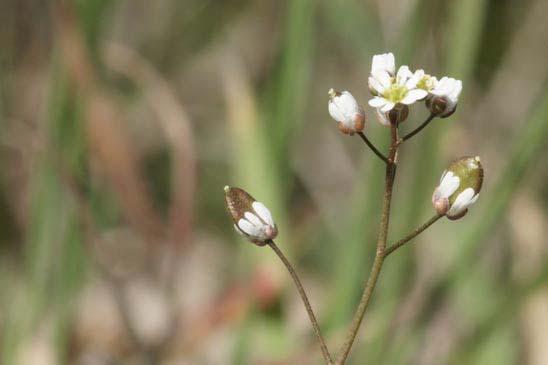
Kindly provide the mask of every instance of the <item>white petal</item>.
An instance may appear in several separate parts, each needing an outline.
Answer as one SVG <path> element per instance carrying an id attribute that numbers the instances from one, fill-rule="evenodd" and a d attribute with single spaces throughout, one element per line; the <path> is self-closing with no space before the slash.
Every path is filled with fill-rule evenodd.
<path id="1" fill-rule="evenodd" d="M 425 90 L 419 89 L 412 89 L 414 90 L 410 90 L 401 102 L 402 103 L 408 105 L 412 104 L 417 101 L 426 97 L 428 94 Z"/>
<path id="2" fill-rule="evenodd" d="M 260 237 L 262 232 L 260 228 L 252 224 L 248 221 L 244 219 L 240 219 L 237 224 L 241 231 L 253 238 L 257 238 Z"/>
<path id="3" fill-rule="evenodd" d="M 336 121 L 342 121 L 344 118 L 344 114 L 342 111 L 333 100 L 330 100 L 328 106 L 329 113 L 332 118 Z"/>
<path id="4" fill-rule="evenodd" d="M 268 208 L 263 204 L 261 202 L 255 201 L 252 205 L 253 208 L 259 217 L 270 226 L 274 226 L 275 224 L 270 212 Z"/>
<path id="5" fill-rule="evenodd" d="M 390 126 L 391 124 L 388 118 L 385 113 L 380 112 L 380 110 L 378 109 L 376 109 L 377 120 L 378 120 L 380 124 L 387 126 Z"/>
<path id="6" fill-rule="evenodd" d="M 479 193 L 475 195 L 470 201 L 469 205 L 471 205 L 475 203 L 478 199 L 479 195 Z"/>
<path id="7" fill-rule="evenodd" d="M 374 97 L 373 99 L 369 100 L 368 104 L 372 107 L 377 108 L 379 108 L 383 106 L 387 103 L 386 99 L 385 99 L 381 97 Z"/>
<path id="8" fill-rule="evenodd" d="M 395 70 L 395 61 L 393 53 L 385 53 L 387 54 L 374 55 L 372 61 L 371 73 L 381 71 L 385 71 L 394 74 Z"/>
<path id="9" fill-rule="evenodd" d="M 375 90 L 377 93 L 381 94 L 383 93 L 385 89 L 382 85 L 375 77 L 371 76 L 368 79 L 369 86 L 370 88 Z"/>
<path id="10" fill-rule="evenodd" d="M 424 70 L 421 69 L 416 71 L 415 72 L 411 77 L 406 83 L 406 87 L 410 89 L 412 89 L 416 88 L 417 83 L 424 77 Z"/>
<path id="11" fill-rule="evenodd" d="M 382 85 L 383 89 L 383 90 L 390 87 L 392 83 L 392 80 L 390 75 L 385 71 L 380 71 L 372 74 L 372 78 L 373 77 Z"/>
<path id="12" fill-rule="evenodd" d="M 352 94 L 347 91 L 343 91 L 339 96 L 332 97 L 329 103 L 329 112 L 333 119 L 339 122 L 346 124 L 352 124 L 354 120 L 356 114 L 363 114 L 363 111 L 355 99 Z"/>
<path id="13" fill-rule="evenodd" d="M 371 72 L 372 73 L 384 70 L 384 61 L 382 55 L 374 55 L 372 59 Z"/>
<path id="14" fill-rule="evenodd" d="M 458 89 L 459 85 L 459 83 L 453 78 L 443 77 L 438 83 L 436 87 L 430 92 L 433 94 L 439 96 L 448 96 L 452 94 L 455 89 Z"/>
<path id="15" fill-rule="evenodd" d="M 452 173 L 453 172 L 449 171 L 443 176 L 443 179 L 440 184 L 439 188 L 440 194 L 441 197 L 448 198 L 459 188 L 460 184 L 460 178 Z"/>
<path id="16" fill-rule="evenodd" d="M 234 228 L 238 234 L 242 236 L 247 238 L 246 234 L 242 232 L 240 228 L 235 224 L 234 223 Z"/>
<path id="17" fill-rule="evenodd" d="M 405 85 L 405 84 L 407 81 L 412 75 L 411 71 L 410 71 L 408 66 L 404 65 L 398 69 L 398 71 L 396 77 L 396 82 L 401 85 Z"/>
<path id="18" fill-rule="evenodd" d="M 350 114 L 355 112 L 359 107 L 357 102 L 350 92 L 346 91 L 343 91 L 340 96 L 337 100 L 337 102 L 341 108 L 342 109 L 347 113 Z"/>
<path id="19" fill-rule="evenodd" d="M 394 75 L 395 72 L 395 58 L 393 54 L 394 53 L 389 52 L 391 53 L 384 54 L 386 67 L 387 71 Z"/>
<path id="20" fill-rule="evenodd" d="M 395 103 L 387 101 L 384 106 L 383 105 L 380 109 L 381 112 L 386 113 L 391 110 L 395 105 Z"/>
<path id="21" fill-rule="evenodd" d="M 456 216 L 460 214 L 465 210 L 475 201 L 474 197 L 475 193 L 472 188 L 467 188 L 458 195 L 455 201 L 449 210 L 447 214 L 450 216 Z"/>
<path id="22" fill-rule="evenodd" d="M 448 96 L 452 100 L 456 103 L 458 102 L 458 99 L 462 90 L 462 83 L 460 80 L 456 80 L 455 85 L 454 83 L 453 89 Z"/>
<path id="23" fill-rule="evenodd" d="M 444 170 L 440 179 L 440 183 L 442 182 L 448 171 L 446 170 Z"/>
<path id="24" fill-rule="evenodd" d="M 256 215 L 250 212 L 245 212 L 244 215 L 245 219 L 247 220 L 254 225 L 260 227 L 264 225 L 265 223 L 260 220 Z"/>

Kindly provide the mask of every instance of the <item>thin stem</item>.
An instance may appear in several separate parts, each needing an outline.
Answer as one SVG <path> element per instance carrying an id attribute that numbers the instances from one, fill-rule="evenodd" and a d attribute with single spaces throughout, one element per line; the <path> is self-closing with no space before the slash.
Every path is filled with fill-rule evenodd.
<path id="1" fill-rule="evenodd" d="M 385 188 L 383 198 L 383 204 L 380 230 L 378 238 L 376 255 L 359 304 L 351 324 L 345 341 L 340 350 L 336 365 L 344 365 L 361 325 L 365 313 L 373 293 L 384 262 L 385 257 L 384 252 L 386 245 L 390 216 L 390 209 L 393 189 L 393 185 L 395 180 L 398 143 L 398 132 L 396 123 L 391 123 L 391 142 L 385 176 Z"/>
<path id="2" fill-rule="evenodd" d="M 384 252 L 384 257 L 386 257 L 396 250 L 401 247 L 421 233 L 428 228 L 444 215 L 437 214 L 432 217 L 426 222 L 408 235 L 397 242 L 388 247 Z"/>
<path id="3" fill-rule="evenodd" d="M 287 269 L 294 282 L 303 302 L 321 348 L 322 354 L 327 364 L 331 365 L 333 364 L 332 359 L 326 344 L 325 340 L 322 335 L 319 325 L 313 311 L 306 293 L 297 274 L 288 260 L 283 253 L 279 248 L 272 240 L 267 242 L 267 243 L 281 260 Z"/>
<path id="4" fill-rule="evenodd" d="M 366 136 L 363 132 L 358 132 L 358 134 L 361 138 L 366 144 L 381 160 L 387 164 L 389 163 L 388 158 L 374 146 L 374 145 Z"/>
<path id="5" fill-rule="evenodd" d="M 432 113 L 429 116 L 422 124 L 399 140 L 398 144 L 400 144 L 409 139 L 418 133 L 423 129 L 434 119 L 436 115 Z"/>

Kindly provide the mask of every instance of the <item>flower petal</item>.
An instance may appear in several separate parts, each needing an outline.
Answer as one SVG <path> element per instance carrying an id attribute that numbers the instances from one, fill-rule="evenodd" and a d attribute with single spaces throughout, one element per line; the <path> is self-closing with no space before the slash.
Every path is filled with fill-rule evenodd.
<path id="1" fill-rule="evenodd" d="M 262 230 L 258 227 L 252 224 L 248 221 L 244 219 L 240 219 L 237 224 L 241 231 L 246 234 L 252 237 L 253 238 L 258 238 L 263 235 L 262 234 Z"/>
<path id="2" fill-rule="evenodd" d="M 274 226 L 275 224 L 270 212 L 263 203 L 256 201 L 251 205 L 259 217 L 270 226 Z"/>
<path id="3" fill-rule="evenodd" d="M 381 112 L 386 113 L 391 110 L 392 110 L 395 105 L 395 103 L 387 101 L 386 102 L 380 109 Z"/>
<path id="4" fill-rule="evenodd" d="M 456 216 L 460 214 L 470 206 L 478 198 L 474 199 L 475 191 L 471 188 L 467 188 L 458 195 L 455 201 L 452 205 L 447 214 L 449 216 Z"/>
<path id="5" fill-rule="evenodd" d="M 386 99 L 385 99 L 381 97 L 374 97 L 374 98 L 369 100 L 368 104 L 372 107 L 377 108 L 379 108 L 383 106 L 387 103 Z"/>
<path id="6" fill-rule="evenodd" d="M 409 89 L 415 89 L 419 81 L 423 78 L 425 73 L 424 70 L 420 69 L 416 71 L 415 72 L 411 77 L 406 83 L 405 86 Z"/>
<path id="7" fill-rule="evenodd" d="M 390 87 L 392 83 L 392 80 L 388 72 L 384 71 L 377 71 L 379 72 L 372 73 L 372 77 L 376 79 L 382 86 L 383 90 Z"/>
<path id="8" fill-rule="evenodd" d="M 447 171 L 444 175 L 439 187 L 440 196 L 446 198 L 451 197 L 454 192 L 459 188 L 460 184 L 460 178 L 455 175 L 451 171 Z"/>
<path id="9" fill-rule="evenodd" d="M 368 79 L 368 83 L 370 88 L 376 91 L 377 93 L 382 94 L 385 90 L 385 89 L 382 85 L 379 80 L 372 76 L 371 75 Z"/>
<path id="10" fill-rule="evenodd" d="M 428 92 L 424 90 L 420 89 L 412 89 L 414 90 L 410 90 L 401 102 L 402 103 L 408 105 L 412 104 L 415 102 L 424 98 L 428 95 Z"/>
<path id="11" fill-rule="evenodd" d="M 235 224 L 234 223 L 234 228 L 238 234 L 246 238 L 247 238 L 247 235 Z"/>
<path id="12" fill-rule="evenodd" d="M 410 71 L 408 66 L 404 65 L 402 65 L 398 70 L 396 77 L 396 83 L 401 84 L 399 85 L 404 85 L 407 81 L 412 75 L 411 71 Z"/>
<path id="13" fill-rule="evenodd" d="M 374 55 L 372 61 L 371 73 L 379 71 L 385 71 L 394 74 L 395 70 L 395 59 L 393 53 L 386 53 L 384 54 Z"/>
<path id="14" fill-rule="evenodd" d="M 265 223 L 260 220 L 256 215 L 250 212 L 245 212 L 244 215 L 245 219 L 247 220 L 254 225 L 259 227 L 264 225 Z"/>

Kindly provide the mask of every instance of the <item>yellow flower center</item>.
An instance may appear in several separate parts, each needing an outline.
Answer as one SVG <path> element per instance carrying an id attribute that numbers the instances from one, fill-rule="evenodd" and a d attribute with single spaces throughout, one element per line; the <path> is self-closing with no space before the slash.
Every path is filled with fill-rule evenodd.
<path id="1" fill-rule="evenodd" d="M 422 89 L 428 91 L 432 90 L 432 89 L 434 86 L 434 81 L 432 77 L 430 75 L 426 74 L 422 77 L 422 78 L 417 84 L 417 88 Z"/>
<path id="2" fill-rule="evenodd" d="M 385 90 L 382 96 L 387 100 L 394 103 L 398 103 L 399 102 L 407 95 L 408 91 L 407 87 L 404 86 L 397 83 L 392 83 L 390 87 Z"/>

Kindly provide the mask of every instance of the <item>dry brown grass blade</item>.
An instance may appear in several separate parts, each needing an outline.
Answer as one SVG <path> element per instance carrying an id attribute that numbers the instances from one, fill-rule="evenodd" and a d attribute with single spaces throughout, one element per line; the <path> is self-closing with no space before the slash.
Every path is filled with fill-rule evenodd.
<path id="1" fill-rule="evenodd" d="M 85 105 L 86 136 L 88 140 L 90 153 L 99 163 L 101 170 L 107 177 L 119 197 L 123 212 L 127 220 L 150 242 L 156 241 L 163 230 L 161 221 L 154 208 L 153 200 L 140 171 L 140 158 L 129 137 L 123 129 L 120 116 L 115 105 L 108 99 L 106 90 L 100 86 L 95 70 L 89 61 L 91 58 L 77 26 L 77 20 L 72 9 L 66 3 L 59 1 L 54 11 L 55 27 L 55 37 L 60 48 L 63 60 L 76 90 L 80 93 Z"/>
<path id="2" fill-rule="evenodd" d="M 120 44 L 108 43 L 104 48 L 104 62 L 107 67 L 123 75 L 134 82 L 144 94 L 150 106 L 160 118 L 154 120 L 162 130 L 170 146 L 172 159 L 171 166 L 171 178 L 170 235 L 170 239 L 180 244 L 186 244 L 192 226 L 194 201 L 196 185 L 196 165 L 194 136 L 190 119 L 168 83 L 149 62 L 133 50 Z"/>

